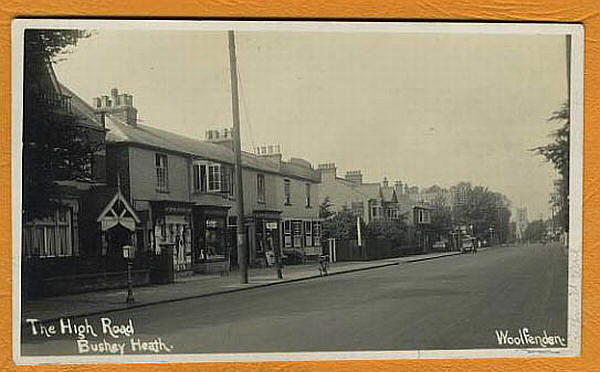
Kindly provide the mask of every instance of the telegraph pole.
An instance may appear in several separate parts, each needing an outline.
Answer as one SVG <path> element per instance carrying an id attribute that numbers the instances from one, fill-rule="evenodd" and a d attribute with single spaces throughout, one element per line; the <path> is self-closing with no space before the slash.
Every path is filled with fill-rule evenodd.
<path id="1" fill-rule="evenodd" d="M 237 193 L 236 197 L 237 215 L 237 252 L 241 283 L 244 284 L 248 283 L 248 254 L 245 236 L 244 209 L 242 174 L 241 149 L 240 122 L 238 87 L 237 64 L 235 50 L 235 40 L 234 31 L 230 30 L 228 33 L 230 68 L 231 81 L 232 103 L 233 133 L 235 160 L 235 182 Z"/>

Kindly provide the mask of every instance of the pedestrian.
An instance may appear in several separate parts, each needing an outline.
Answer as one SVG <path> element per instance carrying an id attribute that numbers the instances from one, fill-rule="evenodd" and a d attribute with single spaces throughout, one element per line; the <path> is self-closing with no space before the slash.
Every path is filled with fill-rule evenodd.
<path id="1" fill-rule="evenodd" d="M 473 246 L 472 251 L 472 252 L 474 256 L 477 252 L 477 247 L 478 249 L 476 242 L 474 241 L 473 240 L 472 245 Z"/>

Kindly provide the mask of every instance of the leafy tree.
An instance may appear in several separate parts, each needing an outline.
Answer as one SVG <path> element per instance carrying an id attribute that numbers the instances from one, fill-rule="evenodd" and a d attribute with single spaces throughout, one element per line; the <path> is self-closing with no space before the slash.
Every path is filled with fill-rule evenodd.
<path id="1" fill-rule="evenodd" d="M 539 241 L 543 239 L 546 233 L 546 226 L 544 220 L 536 220 L 529 223 L 524 233 L 524 236 L 527 241 L 535 242 L 533 241 Z"/>
<path id="2" fill-rule="evenodd" d="M 321 218 L 326 219 L 335 214 L 331 209 L 333 205 L 330 200 L 329 196 L 326 196 L 323 201 L 319 206 L 319 218 Z"/>
<path id="3" fill-rule="evenodd" d="M 92 167 L 94 154 L 103 146 L 102 139 L 91 139 L 87 130 L 78 124 L 80 119 L 71 112 L 69 98 L 57 93 L 51 64 L 64 57 L 76 44 L 78 40 L 89 35 L 86 31 L 76 30 L 44 30 L 30 29 L 25 32 L 23 111 L 23 208 L 27 214 L 26 219 L 46 216 L 60 204 L 61 186 L 60 181 L 93 181 Z"/>
<path id="4" fill-rule="evenodd" d="M 405 240 L 406 234 L 406 227 L 403 220 L 373 220 L 365 227 L 365 237 L 372 239 L 392 241 L 397 244 L 401 244 Z"/>
<path id="5" fill-rule="evenodd" d="M 558 218 L 562 227 L 568 232 L 569 210 L 569 159 L 570 137 L 570 116 L 569 101 L 565 101 L 558 111 L 553 112 L 548 122 L 552 124 L 559 123 L 560 127 L 551 134 L 553 141 L 547 145 L 534 148 L 533 151 L 544 158 L 548 162 L 552 163 L 559 174 L 559 179 L 555 184 L 556 195 L 552 196 L 550 201 L 554 207 L 558 208 Z"/>
<path id="6" fill-rule="evenodd" d="M 356 215 L 345 205 L 343 209 L 328 219 L 324 220 L 322 223 L 322 234 L 324 238 L 334 238 L 339 240 L 356 239 L 357 237 L 357 233 L 356 229 L 357 219 Z"/>

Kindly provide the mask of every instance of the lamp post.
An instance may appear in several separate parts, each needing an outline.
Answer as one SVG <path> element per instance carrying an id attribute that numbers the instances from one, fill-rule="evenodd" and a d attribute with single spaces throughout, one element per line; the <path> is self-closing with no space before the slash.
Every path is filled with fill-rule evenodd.
<path id="1" fill-rule="evenodd" d="M 133 259 L 135 252 L 134 246 L 129 245 L 123 245 L 123 256 L 127 261 L 127 281 L 128 291 L 126 301 L 128 305 L 132 304 L 135 302 L 133 290 L 132 273 L 133 263 Z"/>

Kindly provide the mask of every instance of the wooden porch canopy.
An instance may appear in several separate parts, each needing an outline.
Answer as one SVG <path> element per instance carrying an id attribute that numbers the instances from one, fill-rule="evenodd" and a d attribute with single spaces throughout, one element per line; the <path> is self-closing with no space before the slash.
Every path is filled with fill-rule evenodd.
<path id="1" fill-rule="evenodd" d="M 133 209 L 129 204 L 120 191 L 117 191 L 113 198 L 109 202 L 102 211 L 96 220 L 97 222 L 101 223 L 101 227 L 102 231 L 106 231 L 118 225 L 120 225 L 133 232 L 136 228 L 136 224 L 140 223 L 140 220 Z"/>

